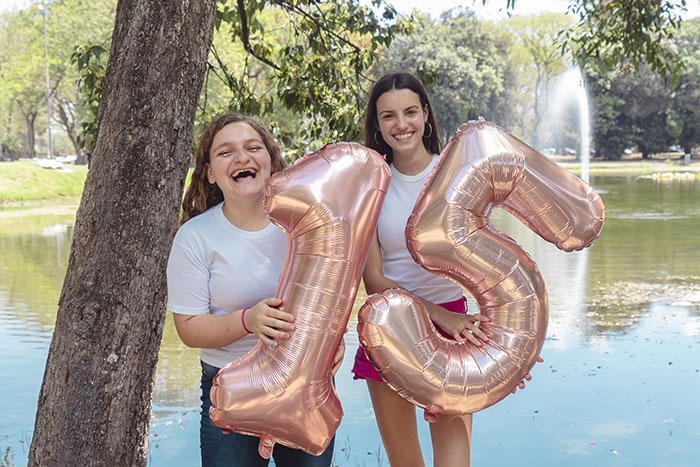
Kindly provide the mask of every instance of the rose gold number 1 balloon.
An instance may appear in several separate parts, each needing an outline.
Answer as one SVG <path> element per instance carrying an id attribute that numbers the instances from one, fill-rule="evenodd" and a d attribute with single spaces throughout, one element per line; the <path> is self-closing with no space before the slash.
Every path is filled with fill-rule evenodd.
<path id="1" fill-rule="evenodd" d="M 426 410 L 426 419 L 434 421 L 436 413 L 455 414 L 474 412 L 495 404 L 510 393 L 535 364 L 544 342 L 548 317 L 547 296 L 542 278 L 532 259 L 513 240 L 494 229 L 489 222 L 490 211 L 497 205 L 505 208 L 546 240 L 567 251 L 578 250 L 588 246 L 597 238 L 603 226 L 604 208 L 602 201 L 591 187 L 497 126 L 482 120 L 462 125 L 442 153 L 417 201 L 406 229 L 407 246 L 416 262 L 431 272 L 448 277 L 469 291 L 479 305 L 480 312 L 492 320 L 480 326 L 490 339 L 482 347 L 448 340 L 437 334 L 419 301 L 411 294 L 394 289 L 370 297 L 359 313 L 358 334 L 367 354 L 387 383 L 407 399 Z"/>
<path id="2" fill-rule="evenodd" d="M 272 176 L 266 187 L 265 206 L 270 219 L 289 233 L 290 247 L 276 295 L 284 301 L 284 310 L 295 315 L 296 330 L 276 348 L 258 344 L 244 357 L 223 367 L 215 378 L 211 393 L 211 421 L 217 426 L 261 438 L 259 452 L 262 457 L 270 458 L 275 442 L 319 456 L 328 445 L 342 418 L 342 409 L 331 380 L 330 370 L 336 349 L 345 331 L 378 217 L 390 178 L 388 166 L 376 152 L 358 144 L 337 142 L 299 160 L 292 166 Z"/>

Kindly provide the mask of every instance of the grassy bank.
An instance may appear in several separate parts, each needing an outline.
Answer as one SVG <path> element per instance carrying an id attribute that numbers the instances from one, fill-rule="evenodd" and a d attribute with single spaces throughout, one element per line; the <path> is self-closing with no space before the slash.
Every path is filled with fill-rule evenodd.
<path id="1" fill-rule="evenodd" d="M 65 164 L 64 169 L 47 169 L 30 162 L 17 161 L 13 162 L 0 162 L 0 208 L 17 207 L 30 205 L 47 200 L 63 200 L 67 202 L 77 202 L 82 192 L 87 172 L 87 166 Z"/>
<path id="2" fill-rule="evenodd" d="M 87 166 L 65 165 L 64 169 L 55 170 L 42 168 L 32 162 L 0 162 L 0 209 L 32 207 L 48 203 L 77 205 L 82 192 L 87 171 Z M 695 160 L 688 166 L 681 165 L 678 161 L 670 159 L 657 159 L 639 160 L 603 161 L 591 161 L 589 167 L 590 175 L 634 174 L 639 176 L 673 172 L 688 172 L 700 173 L 700 161 Z M 580 171 L 580 163 L 564 158 L 556 162 L 567 170 L 578 175 Z"/>
<path id="3" fill-rule="evenodd" d="M 626 174 L 649 175 L 661 173 L 676 172 L 687 172 L 700 173 L 700 161 L 694 160 L 690 165 L 686 166 L 682 164 L 682 158 L 675 156 L 665 156 L 662 155 L 645 160 L 640 157 L 623 158 L 621 160 L 609 161 L 594 159 L 589 162 L 589 171 L 591 175 L 605 175 Z M 554 159 L 560 166 L 573 173 L 578 175 L 580 172 L 580 162 L 576 162 L 574 157 L 563 157 L 555 156 Z"/>

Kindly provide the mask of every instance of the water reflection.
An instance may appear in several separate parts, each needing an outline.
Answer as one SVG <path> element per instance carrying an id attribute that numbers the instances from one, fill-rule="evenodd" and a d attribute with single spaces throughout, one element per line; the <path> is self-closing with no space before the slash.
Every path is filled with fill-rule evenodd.
<path id="1" fill-rule="evenodd" d="M 695 400 L 700 381 L 700 277 L 697 233 L 700 229 L 700 183 L 656 183 L 635 177 L 592 177 L 592 183 L 606 203 L 606 223 L 601 236 L 589 250 L 567 254 L 542 240 L 505 212 L 498 210 L 492 216 L 493 223 L 521 244 L 536 262 L 547 284 L 550 307 L 550 323 L 543 353 L 546 362 L 535 366 L 529 388 L 474 416 L 473 465 L 592 465 L 691 465 L 700 452 L 699 406 Z M 68 263 L 73 216 L 15 216 L 9 219 L 0 214 L 0 394 L 0 458 L 10 451 L 13 465 L 25 465 L 40 385 L 62 281 Z M 182 346 L 168 315 L 157 369 L 148 464 L 155 467 L 198 465 L 198 351 Z M 342 466 L 387 465 L 364 382 L 353 381 L 349 371 L 357 342 L 355 313 L 348 326 L 346 359 L 336 380 L 345 415 L 336 439 L 336 463 Z M 427 459 L 432 455 L 427 427 L 421 423 L 420 439 Z"/>

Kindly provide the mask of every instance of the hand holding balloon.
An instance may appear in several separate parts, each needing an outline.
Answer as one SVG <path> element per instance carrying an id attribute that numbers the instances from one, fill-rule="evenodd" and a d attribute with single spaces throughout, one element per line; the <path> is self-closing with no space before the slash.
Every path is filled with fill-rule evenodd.
<path id="1" fill-rule="evenodd" d="M 518 388 L 522 390 L 523 389 L 525 388 L 525 381 L 529 381 L 528 382 L 532 380 L 532 376 L 528 372 L 524 377 L 522 381 L 513 389 L 512 394 L 515 394 Z M 545 361 L 540 357 L 538 357 L 536 361 L 537 363 L 541 363 Z"/>
<path id="2" fill-rule="evenodd" d="M 245 328 L 251 333 L 256 335 L 260 341 L 267 345 L 274 347 L 279 346 L 279 340 L 288 340 L 291 332 L 295 330 L 294 321 L 294 315 L 283 311 L 279 308 L 282 304 L 282 300 L 274 297 L 262 300 L 252 307 L 247 309 L 242 316 L 242 318 Z"/>
<path id="3" fill-rule="evenodd" d="M 394 289 L 370 296 L 359 314 L 358 334 L 369 358 L 387 383 L 406 399 L 426 410 L 426 418 L 433 419 L 436 413 L 453 414 L 476 412 L 496 403 L 530 379 L 529 372 L 539 357 L 545 337 L 548 318 L 547 295 L 542 277 L 530 256 L 511 239 L 497 231 L 489 222 L 489 215 L 496 205 L 505 208 L 541 237 L 565 251 L 579 250 L 588 246 L 598 237 L 603 225 L 604 207 L 600 198 L 591 187 L 497 126 L 481 120 L 462 125 L 443 151 L 417 201 L 406 229 L 407 246 L 415 261 L 428 271 L 448 277 L 470 292 L 488 321 L 480 321 L 480 330 L 489 338 L 483 345 L 467 342 L 449 342 L 436 333 L 419 298 L 407 292 Z"/>
<path id="4" fill-rule="evenodd" d="M 284 311 L 275 309 L 281 302 L 266 302 L 254 314 L 256 332 L 266 343 L 275 342 L 277 346 L 257 344 L 246 356 L 223 367 L 214 380 L 211 392 L 210 420 L 218 427 L 260 437 L 259 455 L 269 459 L 276 442 L 315 455 L 323 453 L 340 423 L 343 411 L 330 378 L 342 360 L 344 348 L 341 344 L 367 256 L 367 252 L 390 178 L 390 170 L 379 154 L 358 144 L 337 143 L 325 146 L 320 151 L 298 160 L 294 165 L 272 175 L 265 186 L 265 209 L 271 220 L 288 232 L 290 246 L 276 294 L 284 304 Z"/>
<path id="5" fill-rule="evenodd" d="M 451 336 L 455 341 L 460 342 L 468 341 L 478 346 L 482 346 L 482 341 L 487 342 L 488 338 L 484 332 L 479 328 L 478 323 L 483 322 L 489 322 L 488 318 L 480 314 L 474 314 L 472 315 L 452 312 L 440 306 L 425 300 L 421 300 L 426 308 L 432 322 L 439 326 L 445 333 Z"/>

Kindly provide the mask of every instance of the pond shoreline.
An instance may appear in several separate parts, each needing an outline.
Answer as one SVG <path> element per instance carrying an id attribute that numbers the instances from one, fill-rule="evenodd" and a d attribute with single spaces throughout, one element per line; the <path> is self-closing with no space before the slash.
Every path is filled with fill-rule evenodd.
<path id="1" fill-rule="evenodd" d="M 68 215 L 76 213 L 80 202 L 80 197 L 59 197 L 51 199 L 30 200 L 9 202 L 0 200 L 0 220 L 4 220 L 26 216 L 49 215 Z"/>
<path id="2" fill-rule="evenodd" d="M 24 193 L 20 196 L 12 190 L 3 187 L 2 180 L 14 180 L 13 170 L 3 170 L 0 179 L 0 214 L 3 219 L 28 215 L 57 214 L 68 214 L 77 212 L 84 183 L 84 179 L 80 177 L 74 178 L 70 183 L 69 192 L 76 195 L 67 195 L 53 191 L 51 187 L 37 187 L 30 193 Z M 626 159 L 614 161 L 608 161 L 591 159 L 589 169 L 591 176 L 602 175 L 629 174 L 652 176 L 656 174 L 682 172 L 688 172 L 700 174 L 700 160 L 693 160 L 690 165 L 683 165 L 675 158 L 654 158 L 646 160 L 638 159 Z M 574 174 L 580 173 L 580 163 L 572 156 L 552 156 L 552 160 Z M 37 170 L 41 171 L 41 178 L 45 180 L 47 175 L 55 174 L 56 179 L 62 178 L 66 172 L 55 171 L 51 172 L 37 166 Z M 0 168 L 11 167 L 12 162 L 0 163 Z M 63 190 L 67 189 L 64 184 Z"/>

